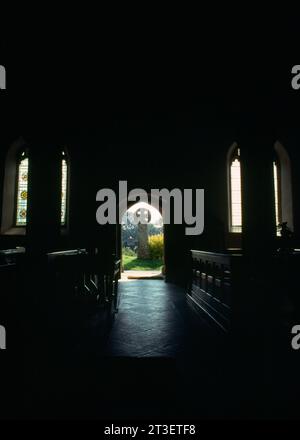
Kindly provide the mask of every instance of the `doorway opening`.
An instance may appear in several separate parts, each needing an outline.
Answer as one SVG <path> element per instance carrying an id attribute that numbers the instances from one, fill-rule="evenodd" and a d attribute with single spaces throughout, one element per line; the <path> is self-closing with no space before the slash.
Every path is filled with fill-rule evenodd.
<path id="1" fill-rule="evenodd" d="M 149 204 L 142 202 L 138 202 L 133 205 L 124 213 L 121 224 L 122 256 L 122 280 L 135 279 L 164 279 L 164 236 L 163 219 L 159 211 Z"/>

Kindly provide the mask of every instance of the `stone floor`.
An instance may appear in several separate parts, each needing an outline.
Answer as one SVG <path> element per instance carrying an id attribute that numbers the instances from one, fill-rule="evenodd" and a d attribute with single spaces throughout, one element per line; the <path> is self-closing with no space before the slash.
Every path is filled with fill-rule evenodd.
<path id="1" fill-rule="evenodd" d="M 36 356 L 28 366 L 28 407 L 30 413 L 49 418 L 91 418 L 116 420 L 123 419 L 165 420 L 169 418 L 173 420 L 241 417 L 250 416 L 249 408 L 255 412 L 258 404 L 265 406 L 264 402 L 257 402 L 257 390 L 260 386 L 250 364 L 241 361 L 240 353 L 231 347 L 228 339 L 219 334 L 192 310 L 186 302 L 185 290 L 161 280 L 130 280 L 119 283 L 120 305 L 107 337 L 103 337 L 103 318 L 100 312 L 93 315 L 79 328 L 67 325 L 56 334 L 50 333 L 51 348 L 49 342 L 43 341 Z M 34 385 L 36 394 L 31 394 Z"/>
<path id="2" fill-rule="evenodd" d="M 120 283 L 120 307 L 107 343 L 104 356 L 110 359 L 114 359 L 120 370 L 120 382 L 125 383 L 130 383 L 130 393 L 136 396 L 137 405 L 127 402 L 126 408 L 132 408 L 135 416 L 144 414 L 143 407 L 158 416 L 154 409 L 158 407 L 161 414 L 169 414 L 166 408 L 178 417 L 194 415 L 199 417 L 199 407 L 203 407 L 200 415 L 205 418 L 214 406 L 213 412 L 218 413 L 222 397 L 215 403 L 215 395 L 220 393 L 225 381 L 222 376 L 226 369 L 222 367 L 218 359 L 222 359 L 223 351 L 220 335 L 216 335 L 214 331 L 192 311 L 186 302 L 184 289 L 158 280 L 133 280 L 125 283 Z M 136 395 L 137 390 L 142 390 L 143 397 Z M 198 401 L 197 393 L 201 393 L 201 402 Z M 145 402 L 145 395 L 150 398 Z"/>
<path id="3" fill-rule="evenodd" d="M 185 301 L 185 296 L 182 289 L 159 280 L 133 280 L 126 283 L 120 283 L 119 289 L 120 297 L 120 306 L 107 345 L 107 354 L 114 356 L 130 356 L 134 357 L 165 356 L 179 357 L 187 347 L 191 330 L 189 320 L 195 320 L 194 312 L 190 310 Z"/>
<path id="4" fill-rule="evenodd" d="M 32 407 L 29 411 L 42 417 L 60 418 L 155 419 L 169 417 L 179 419 L 195 416 L 203 418 L 225 412 L 222 403 L 226 394 L 222 388 L 226 381 L 226 369 L 222 363 L 223 349 L 220 339 L 206 323 L 200 320 L 186 302 L 185 291 L 179 287 L 166 283 L 162 280 L 150 280 L 121 281 L 119 285 L 120 302 L 119 309 L 107 338 L 103 338 L 101 319 L 101 313 L 93 315 L 82 328 L 65 327 L 55 336 L 51 333 L 51 345 L 44 343 L 45 352 L 40 350 L 32 364 L 28 365 L 28 399 L 32 399 Z M 31 396 L 33 387 L 34 383 L 35 394 Z"/>

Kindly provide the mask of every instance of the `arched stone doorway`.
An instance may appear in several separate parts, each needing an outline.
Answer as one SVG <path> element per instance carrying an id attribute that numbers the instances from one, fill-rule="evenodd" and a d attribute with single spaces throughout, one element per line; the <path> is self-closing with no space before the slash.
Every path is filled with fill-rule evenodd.
<path id="1" fill-rule="evenodd" d="M 163 219 L 161 213 L 155 208 L 149 204 L 143 202 L 139 202 L 131 205 L 123 215 L 121 223 L 121 245 L 122 267 L 122 279 L 163 279 L 164 275 L 164 236 Z"/>

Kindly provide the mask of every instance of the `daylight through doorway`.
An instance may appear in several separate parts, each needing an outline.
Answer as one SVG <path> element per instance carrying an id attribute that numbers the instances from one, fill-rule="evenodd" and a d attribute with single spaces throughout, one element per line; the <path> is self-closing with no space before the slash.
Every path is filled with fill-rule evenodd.
<path id="1" fill-rule="evenodd" d="M 140 202 L 130 207 L 123 215 L 121 228 L 122 234 L 122 280 L 135 279 L 163 279 L 164 275 L 164 244 L 163 221 L 161 214 L 157 209 L 146 203 Z M 140 220 L 146 218 L 146 222 Z"/>

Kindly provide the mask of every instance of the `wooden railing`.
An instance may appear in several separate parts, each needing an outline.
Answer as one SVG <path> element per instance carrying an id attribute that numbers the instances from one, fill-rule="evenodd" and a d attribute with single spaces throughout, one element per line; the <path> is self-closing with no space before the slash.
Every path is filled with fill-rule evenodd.
<path id="1" fill-rule="evenodd" d="M 191 250 L 191 274 L 187 297 L 190 304 L 205 317 L 223 331 L 227 332 L 230 330 L 232 322 L 232 311 L 235 293 L 240 283 L 241 265 L 241 254 L 226 254 Z"/>

